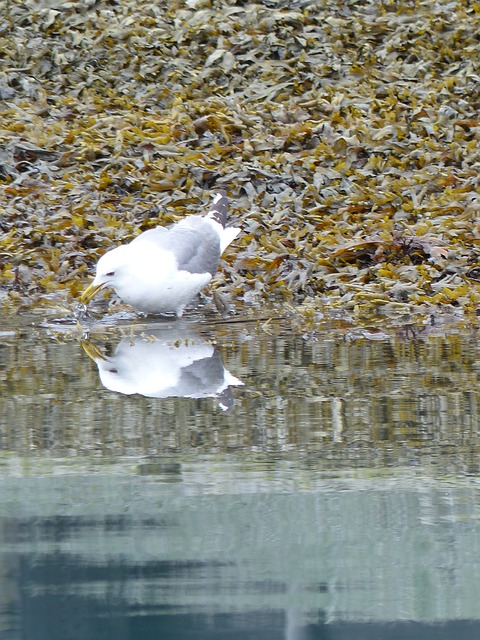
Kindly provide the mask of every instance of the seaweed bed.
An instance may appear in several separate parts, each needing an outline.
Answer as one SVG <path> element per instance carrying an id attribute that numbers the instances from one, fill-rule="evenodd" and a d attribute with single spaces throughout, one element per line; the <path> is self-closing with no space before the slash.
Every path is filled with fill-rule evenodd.
<path id="1" fill-rule="evenodd" d="M 227 253 L 212 288 L 239 307 L 270 304 L 277 309 L 294 308 L 308 321 L 326 310 L 359 320 L 367 317 L 412 318 L 444 314 L 471 320 L 478 316 L 480 268 L 479 171 L 480 3 L 467 0 L 412 1 L 350 0 L 343 2 L 300 0 L 251 3 L 232 0 L 98 0 L 76 1 L 0 0 L 0 182 L 1 272 L 0 303 L 6 313 L 49 307 L 70 309 L 93 273 L 95 261 L 106 250 L 155 225 L 168 223 L 206 207 L 216 186 L 228 189 L 232 218 L 244 231 Z"/>

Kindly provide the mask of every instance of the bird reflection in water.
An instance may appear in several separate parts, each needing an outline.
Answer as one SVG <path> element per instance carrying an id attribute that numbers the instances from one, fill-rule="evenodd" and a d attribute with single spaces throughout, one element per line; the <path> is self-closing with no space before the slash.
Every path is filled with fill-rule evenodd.
<path id="1" fill-rule="evenodd" d="M 97 365 L 102 384 L 108 389 L 126 395 L 139 394 L 147 397 L 158 398 L 176 397 L 197 398 L 214 397 L 223 411 L 227 412 L 233 410 L 234 402 L 231 387 L 243 385 L 242 381 L 233 376 L 224 366 L 220 354 L 213 343 L 189 332 L 184 333 L 171 329 L 159 329 L 131 335 L 120 340 L 111 356 L 107 355 L 98 346 L 88 339 L 81 342 L 83 349 Z"/>

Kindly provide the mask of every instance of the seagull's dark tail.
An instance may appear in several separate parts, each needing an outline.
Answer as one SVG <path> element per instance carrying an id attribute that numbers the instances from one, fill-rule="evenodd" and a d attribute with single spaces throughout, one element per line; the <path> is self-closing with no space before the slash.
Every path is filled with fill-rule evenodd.
<path id="1" fill-rule="evenodd" d="M 215 196 L 211 207 L 208 213 L 207 212 L 207 217 L 212 219 L 216 222 L 225 227 L 227 220 L 227 209 L 228 201 L 226 193 L 224 190 L 219 190 Z"/>

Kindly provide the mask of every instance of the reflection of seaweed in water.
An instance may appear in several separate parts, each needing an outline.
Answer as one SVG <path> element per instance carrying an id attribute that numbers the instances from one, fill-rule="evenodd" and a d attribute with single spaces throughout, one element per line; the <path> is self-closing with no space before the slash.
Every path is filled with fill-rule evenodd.
<path id="1" fill-rule="evenodd" d="M 3 365 L 2 428 L 0 432 L 0 447 L 29 456 L 42 451 L 71 452 L 108 452 L 155 451 L 232 453 L 286 459 L 292 456 L 307 467 L 333 471 L 337 469 L 394 467 L 415 464 L 419 455 L 423 463 L 436 472 L 476 471 L 475 453 L 480 449 L 478 430 L 478 374 L 479 348 L 476 334 L 465 330 L 447 333 L 438 325 L 423 326 L 418 330 L 388 334 L 377 328 L 362 330 L 341 327 L 322 332 L 320 325 L 314 335 L 297 335 L 281 323 L 269 323 L 267 332 L 258 324 L 228 323 L 215 328 L 219 354 L 228 359 L 228 369 L 239 374 L 247 386 L 235 393 L 235 411 L 230 415 L 212 410 L 215 401 L 201 399 L 210 396 L 226 404 L 219 389 L 226 378 L 218 355 L 213 357 L 214 346 L 202 339 L 192 342 L 192 352 L 198 356 L 169 367 L 163 390 L 199 397 L 153 399 L 137 395 L 120 396 L 99 388 L 98 373 L 75 343 L 56 344 L 41 333 L 24 332 L 3 341 Z M 140 342 L 138 353 L 127 339 L 116 363 L 111 356 L 103 362 L 117 373 L 108 375 L 117 378 L 123 374 L 124 354 L 138 354 L 137 365 L 154 379 L 156 363 L 167 365 L 161 341 L 152 341 L 154 358 L 148 360 L 149 341 Z M 175 348 L 178 353 L 188 356 L 188 349 Z M 98 350 L 91 356 L 101 358 Z"/>
<path id="2" fill-rule="evenodd" d="M 272 321 L 268 325 L 239 323 L 217 325 L 214 338 L 228 365 L 248 383 L 237 395 L 235 410 L 230 415 L 212 408 L 213 402 L 199 398 L 158 398 L 112 393 L 99 385 L 97 369 L 75 342 L 55 343 L 47 333 L 24 331 L 3 336 L 2 369 L 0 536 L 3 593 L 14 594 L 0 612 L 0 626 L 36 639 L 154 639 L 211 638 L 239 637 L 305 640 L 338 634 L 342 637 L 386 637 L 397 620 L 417 618 L 424 623 L 400 628 L 410 637 L 438 637 L 432 619 L 441 622 L 478 616 L 478 546 L 480 522 L 477 479 L 480 438 L 478 431 L 480 347 L 475 332 L 445 333 L 431 325 L 413 339 L 376 330 L 351 330 L 342 325 L 306 337 Z M 188 380 L 198 389 L 201 380 L 219 379 L 223 365 L 214 357 L 211 373 L 203 370 L 205 363 L 201 357 L 198 377 L 184 360 Z M 149 330 L 144 331 L 136 364 L 150 369 L 161 354 L 148 361 Z M 458 626 L 454 631 L 474 637 L 479 624 Z M 214 345 L 197 338 L 198 357 Z M 135 347 L 135 336 L 128 337 L 127 353 Z M 115 369 L 122 373 L 123 358 Z"/>

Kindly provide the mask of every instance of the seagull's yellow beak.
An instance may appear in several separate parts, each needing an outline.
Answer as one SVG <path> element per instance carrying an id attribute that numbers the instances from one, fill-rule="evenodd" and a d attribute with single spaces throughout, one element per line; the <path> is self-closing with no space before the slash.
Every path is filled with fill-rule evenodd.
<path id="1" fill-rule="evenodd" d="M 95 284 L 92 282 L 85 290 L 80 297 L 80 302 L 83 304 L 88 304 L 90 301 L 105 284 Z"/>
<path id="2" fill-rule="evenodd" d="M 95 361 L 99 359 L 106 360 L 106 358 L 104 354 L 98 347 L 88 340 L 80 341 L 81 346 L 85 352 L 91 359 Z"/>

